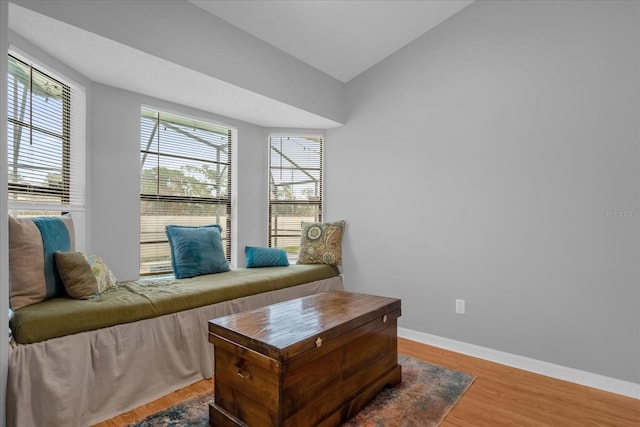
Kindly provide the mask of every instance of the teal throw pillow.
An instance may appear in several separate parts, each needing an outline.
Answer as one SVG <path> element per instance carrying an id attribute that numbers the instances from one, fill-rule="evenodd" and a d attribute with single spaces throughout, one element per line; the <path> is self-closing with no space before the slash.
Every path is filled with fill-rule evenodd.
<path id="1" fill-rule="evenodd" d="M 217 225 L 197 226 L 185 226 L 169 225 L 164 228 L 170 244 L 172 265 L 175 277 L 179 279 L 202 275 L 229 271 L 230 268 L 224 253 L 221 236 L 221 227 Z"/>
<path id="2" fill-rule="evenodd" d="M 66 294 L 65 293 L 64 287 L 57 270 L 54 256 L 56 251 L 69 251 L 71 246 L 70 235 L 67 225 L 59 217 L 37 217 L 32 220 L 41 233 L 42 238 L 44 261 L 44 270 L 47 287 L 46 299 Z"/>
<path id="3" fill-rule="evenodd" d="M 286 252 L 285 250 L 277 248 L 257 247 L 245 246 L 246 264 L 246 268 L 281 266 L 288 266 L 289 264 Z"/>

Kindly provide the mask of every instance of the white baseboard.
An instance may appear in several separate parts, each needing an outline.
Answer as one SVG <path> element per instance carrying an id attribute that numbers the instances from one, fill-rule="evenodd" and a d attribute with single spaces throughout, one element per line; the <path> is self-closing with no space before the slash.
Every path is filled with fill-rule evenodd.
<path id="1" fill-rule="evenodd" d="M 634 398 L 640 400 L 640 384 L 630 382 L 546 362 L 471 344 L 399 327 L 397 336 L 463 354 L 475 357 L 558 379 L 610 392 Z"/>

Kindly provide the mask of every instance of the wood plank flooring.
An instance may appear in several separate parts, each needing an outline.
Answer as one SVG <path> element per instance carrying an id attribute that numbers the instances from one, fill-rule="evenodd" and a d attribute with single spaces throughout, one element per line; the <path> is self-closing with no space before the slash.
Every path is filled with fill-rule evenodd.
<path id="1" fill-rule="evenodd" d="M 640 400 L 630 398 L 528 372 L 503 365 L 402 339 L 399 339 L 399 352 L 453 369 L 459 370 L 478 376 L 473 384 L 443 422 L 442 426 L 615 426 L 640 426 Z"/>
<path id="2" fill-rule="evenodd" d="M 442 423 L 443 427 L 494 426 L 595 426 L 640 427 L 640 400 L 630 398 L 566 382 L 487 361 L 400 338 L 398 346 L 399 352 L 446 367 L 463 371 L 477 376 L 476 380 Z M 141 407 L 99 424 L 95 427 L 122 427 L 201 393 L 212 390 L 212 380 L 203 380 Z"/>

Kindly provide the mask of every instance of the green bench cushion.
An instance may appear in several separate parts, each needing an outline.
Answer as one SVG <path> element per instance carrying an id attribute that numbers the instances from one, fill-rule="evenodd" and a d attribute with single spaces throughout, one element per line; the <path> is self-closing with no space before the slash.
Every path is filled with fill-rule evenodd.
<path id="1" fill-rule="evenodd" d="M 272 267 L 244 269 L 177 280 L 170 278 L 124 282 L 121 286 L 90 300 L 79 300 L 66 297 L 54 298 L 24 307 L 16 311 L 9 323 L 16 343 L 27 344 L 76 333 L 83 332 L 159 316 L 257 294 L 276 290 L 333 277 L 339 275 L 338 267 L 327 265 L 291 265 L 286 267 Z"/>

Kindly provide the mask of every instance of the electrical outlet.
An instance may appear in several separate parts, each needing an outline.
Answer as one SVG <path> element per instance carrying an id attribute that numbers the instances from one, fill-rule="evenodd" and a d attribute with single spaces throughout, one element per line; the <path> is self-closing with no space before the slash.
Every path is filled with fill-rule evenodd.
<path id="1" fill-rule="evenodd" d="M 456 313 L 459 314 L 465 314 L 466 310 L 465 304 L 465 300 L 463 299 L 456 299 Z"/>

